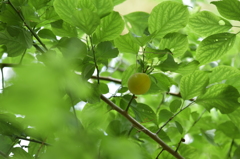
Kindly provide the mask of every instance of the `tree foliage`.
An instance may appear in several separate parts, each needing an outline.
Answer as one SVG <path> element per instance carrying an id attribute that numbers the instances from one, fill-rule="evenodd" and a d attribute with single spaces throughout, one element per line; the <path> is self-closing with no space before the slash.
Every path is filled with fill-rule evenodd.
<path id="1" fill-rule="evenodd" d="M 70 158 L 97 159 L 170 159 L 174 158 L 185 159 L 199 158 L 204 159 L 240 158 L 239 100 L 240 84 L 239 80 L 240 76 L 240 49 L 239 26 L 235 26 L 235 21 L 240 21 L 240 0 L 222 0 L 210 2 L 218 9 L 217 13 L 199 10 L 198 3 L 194 0 L 191 7 L 184 4 L 180 1 L 164 1 L 155 6 L 150 13 L 139 11 L 123 15 L 113 9 L 125 0 L 2 0 L 0 4 L 0 65 L 2 78 L 0 98 L 0 159 L 10 158 L 17 159 L 50 159 L 54 158 L 63 159 Z M 151 80 L 151 88 L 146 94 L 140 95 L 131 94 L 127 87 L 128 77 L 137 72 L 147 73 Z M 128 33 L 123 33 L 124 28 L 128 29 Z"/>

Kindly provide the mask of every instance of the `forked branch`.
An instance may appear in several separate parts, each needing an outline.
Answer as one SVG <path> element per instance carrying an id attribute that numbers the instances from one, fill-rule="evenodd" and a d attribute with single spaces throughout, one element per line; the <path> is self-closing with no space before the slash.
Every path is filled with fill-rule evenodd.
<path id="1" fill-rule="evenodd" d="M 119 113 L 132 123 L 134 127 L 138 128 L 140 130 L 151 138 L 155 141 L 162 146 L 163 149 L 167 151 L 171 154 L 178 159 L 184 159 L 184 157 L 182 156 L 177 152 L 170 147 L 163 141 L 158 137 L 158 135 L 152 132 L 146 128 L 141 124 L 137 121 L 124 110 L 119 107 L 116 105 L 110 100 L 103 95 L 101 95 L 101 99 Z"/>

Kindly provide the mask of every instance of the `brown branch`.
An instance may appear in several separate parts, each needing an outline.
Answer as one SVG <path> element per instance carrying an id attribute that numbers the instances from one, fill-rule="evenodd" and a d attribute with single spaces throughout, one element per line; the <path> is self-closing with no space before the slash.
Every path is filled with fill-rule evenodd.
<path id="1" fill-rule="evenodd" d="M 6 63 L 0 63 L 0 68 L 9 67 L 15 67 L 20 66 L 20 64 Z"/>
<path id="2" fill-rule="evenodd" d="M 168 92 L 165 94 L 168 94 L 172 96 L 176 96 L 177 97 L 182 98 L 181 94 L 179 93 L 174 93 Z M 193 99 L 189 99 L 189 101 L 196 101 Z"/>
<path id="3" fill-rule="evenodd" d="M 133 124 L 133 126 L 137 128 L 147 135 L 155 141 L 162 146 L 163 149 L 167 151 L 171 154 L 178 159 L 184 159 L 184 157 L 182 156 L 170 147 L 163 141 L 159 138 L 157 134 L 152 132 L 146 128 L 141 124 L 137 121 L 125 111 L 116 105 L 111 101 L 107 98 L 105 96 L 101 95 L 101 99 L 119 113 L 123 116 L 129 121 Z"/>
<path id="4" fill-rule="evenodd" d="M 100 75 L 99 79 L 102 80 L 108 81 L 116 83 L 121 84 L 121 80 L 109 77 L 101 77 Z M 94 79 L 98 79 L 98 77 L 97 76 L 93 76 L 90 78 Z"/>
<path id="5" fill-rule="evenodd" d="M 17 135 L 16 139 L 24 140 L 32 142 L 38 143 L 42 145 L 42 144 L 47 146 L 51 146 L 52 145 L 41 141 L 40 141 L 32 139 L 22 138 L 24 137 L 18 137 Z"/>

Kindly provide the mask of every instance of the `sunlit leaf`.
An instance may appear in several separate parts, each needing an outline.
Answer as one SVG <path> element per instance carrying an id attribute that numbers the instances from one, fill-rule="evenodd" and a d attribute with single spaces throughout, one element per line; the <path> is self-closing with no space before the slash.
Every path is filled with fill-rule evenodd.
<path id="1" fill-rule="evenodd" d="M 119 50 L 120 52 L 124 53 L 128 53 L 137 54 L 139 50 L 139 45 L 136 43 L 135 42 L 131 36 L 130 34 L 124 34 L 126 35 L 122 35 L 115 39 L 114 42 L 116 46 Z"/>
<path id="2" fill-rule="evenodd" d="M 189 21 L 189 25 L 192 29 L 194 31 L 199 34 L 203 36 L 207 36 L 218 33 L 225 32 L 230 31 L 228 30 L 232 27 L 231 23 L 224 19 L 216 15 L 211 12 L 207 11 L 201 11 L 203 12 L 199 12 L 192 16 Z"/>
<path id="3" fill-rule="evenodd" d="M 112 12 L 112 13 L 101 19 L 100 24 L 96 30 L 96 36 L 98 40 L 98 41 L 102 42 L 103 41 L 109 41 L 114 39 L 118 36 L 119 36 L 122 31 L 124 28 L 124 23 L 119 13 L 117 12 Z"/>
<path id="4" fill-rule="evenodd" d="M 240 12 L 239 8 L 240 6 L 240 2 L 237 0 L 223 0 L 221 1 L 216 1 L 210 2 L 215 5 L 216 5 L 217 8 L 219 13 L 224 17 L 231 20 L 240 20 Z"/>
<path id="5" fill-rule="evenodd" d="M 236 39 L 236 34 L 228 33 L 218 33 L 220 34 L 215 34 L 210 36 L 206 38 L 200 43 L 198 48 L 197 49 L 196 57 L 197 59 L 202 65 L 207 63 L 213 61 L 217 60 L 227 53 L 227 51 L 234 45 L 235 37 Z"/>
<path id="6" fill-rule="evenodd" d="M 189 75 L 187 75 L 181 78 L 180 86 L 180 90 L 181 94 L 184 99 L 190 99 L 199 95 L 202 94 L 208 84 L 209 80 L 208 73 L 201 71 L 195 71 L 195 72 Z"/>
<path id="7" fill-rule="evenodd" d="M 187 8 L 188 7 L 181 4 L 181 3 L 170 1 L 165 1 L 154 7 L 151 13 L 148 21 L 150 34 L 151 33 L 157 32 L 157 37 L 162 37 L 167 34 L 173 32 L 175 32 L 183 28 L 187 25 L 188 21 L 189 13 Z"/>

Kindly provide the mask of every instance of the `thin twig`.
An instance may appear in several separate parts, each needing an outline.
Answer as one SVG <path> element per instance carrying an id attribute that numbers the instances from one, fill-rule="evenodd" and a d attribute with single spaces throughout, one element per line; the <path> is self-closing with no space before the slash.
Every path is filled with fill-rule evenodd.
<path id="1" fill-rule="evenodd" d="M 31 33 L 37 40 L 44 48 L 46 51 L 48 50 L 46 46 L 45 45 L 38 36 L 33 30 L 25 21 L 24 17 L 22 15 L 15 7 L 11 2 L 12 1 L 8 0 L 8 3 L 14 10 L 23 22 L 24 24 L 28 29 Z"/>
<path id="2" fill-rule="evenodd" d="M 37 159 L 39 156 L 41 150 L 44 146 L 46 144 L 44 144 L 47 138 L 46 138 L 44 142 L 43 141 L 39 148 L 36 154 L 35 155 L 35 159 Z"/>
<path id="3" fill-rule="evenodd" d="M 4 152 L 0 151 L 0 155 L 5 158 L 9 158 Z"/>
<path id="4" fill-rule="evenodd" d="M 21 57 L 19 64 L 21 65 L 24 57 L 26 53 L 27 50 L 25 48 L 25 50 Z"/>
<path id="5" fill-rule="evenodd" d="M 91 48 L 93 54 L 94 62 L 97 73 L 97 79 L 98 85 L 100 83 L 99 76 L 100 71 L 98 65 L 97 66 L 97 61 L 95 52 L 93 44 L 92 38 L 93 37 L 89 36 Z"/>
<path id="6" fill-rule="evenodd" d="M 201 119 L 203 115 L 206 111 L 206 109 L 204 109 L 202 113 L 200 115 L 194 122 L 192 125 L 192 127 Z"/>
<path id="7" fill-rule="evenodd" d="M 51 144 L 40 141 L 32 139 L 22 138 L 24 137 L 18 137 L 17 135 L 16 139 L 19 139 L 28 141 L 36 143 L 43 144 L 47 146 L 51 146 Z"/>
<path id="8" fill-rule="evenodd" d="M 132 125 L 130 129 L 128 132 L 127 136 L 129 137 L 131 133 L 134 128 Z"/>
<path id="9" fill-rule="evenodd" d="M 121 84 L 121 80 L 109 77 L 104 77 L 98 76 L 100 77 L 94 76 L 90 77 L 93 79 L 97 79 L 102 80 L 113 82 L 119 84 Z"/>
<path id="10" fill-rule="evenodd" d="M 164 150 L 165 149 L 162 149 L 157 156 L 156 159 L 158 159 L 160 155 L 161 155 Z"/>
<path id="11" fill-rule="evenodd" d="M 228 152 L 227 159 L 231 159 L 232 157 L 231 156 L 232 148 L 234 144 L 234 140 L 233 138 Z"/>
<path id="12" fill-rule="evenodd" d="M 135 95 L 133 94 L 129 102 L 125 111 L 127 112 L 132 102 L 135 97 Z"/>
<path id="13" fill-rule="evenodd" d="M 157 135 L 163 128 L 164 127 L 173 119 L 175 118 L 173 117 L 175 117 L 180 113 L 187 108 L 192 104 L 194 103 L 194 101 L 192 102 L 186 106 L 181 109 L 171 117 L 160 127 L 156 133 Z"/>
<path id="14" fill-rule="evenodd" d="M 175 151 L 177 152 L 182 142 L 185 142 L 185 140 L 186 139 L 182 138 L 181 139 L 179 142 Z"/>
<path id="15" fill-rule="evenodd" d="M 137 128 L 147 135 L 163 147 L 163 149 L 167 151 L 171 154 L 178 159 L 184 159 L 184 157 L 180 155 L 180 154 L 176 152 L 161 139 L 158 136 L 158 135 L 152 132 L 137 121 L 124 110 L 119 107 L 116 105 L 111 101 L 107 98 L 105 96 L 101 95 L 101 99 L 111 107 L 123 116 L 130 122 L 134 125 L 133 126 Z"/>

